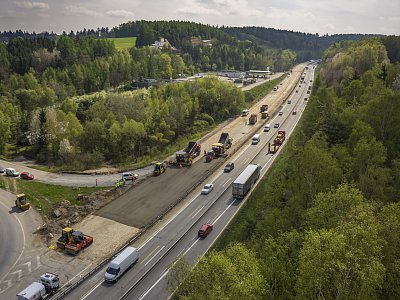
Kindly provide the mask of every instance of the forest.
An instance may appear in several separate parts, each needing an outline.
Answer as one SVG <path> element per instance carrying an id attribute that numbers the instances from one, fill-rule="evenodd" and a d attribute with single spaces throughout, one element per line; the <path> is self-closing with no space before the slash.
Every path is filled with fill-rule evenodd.
<path id="1" fill-rule="evenodd" d="M 184 48 L 179 51 L 166 47 L 158 49 L 143 42 L 143 36 L 138 33 L 138 45 L 129 50 L 117 51 L 113 42 L 81 32 L 56 36 L 4 32 L 3 36 L 12 38 L 6 43 L 0 43 L 0 155 L 8 155 L 12 149 L 38 161 L 50 165 L 86 168 L 107 164 L 134 162 L 159 153 L 160 149 L 168 149 L 173 152 L 169 147 L 179 147 L 186 139 L 210 129 L 217 123 L 237 114 L 244 105 L 245 95 L 234 86 L 221 83 L 214 79 L 208 79 L 168 86 L 153 87 L 148 91 L 132 91 L 133 83 L 149 78 L 164 82 L 185 74 L 192 75 L 196 72 L 214 71 L 220 68 L 227 69 L 264 68 L 273 64 L 283 71 L 291 68 L 295 59 L 292 51 L 267 52 L 251 43 L 245 44 L 214 28 L 219 34 L 212 35 L 215 46 L 211 50 L 204 47 L 183 47 L 183 37 L 180 45 Z M 197 31 L 188 33 L 184 38 L 190 40 L 191 33 L 206 37 L 209 26 L 197 24 Z M 172 22 L 173 27 L 186 29 L 185 25 L 178 22 Z M 152 38 L 159 39 L 163 31 L 153 33 Z M 153 23 L 161 28 L 163 23 Z M 90 144 L 84 142 L 95 138 Z M 125 139 L 130 146 L 124 146 Z M 195 23 L 187 23 L 190 28 Z M 103 104 L 107 111 L 101 110 Z M 134 106 L 138 111 L 132 112 Z M 66 163 L 73 162 L 73 166 Z"/>
<path id="2" fill-rule="evenodd" d="M 289 31 L 270 28 L 249 26 L 247 27 L 220 27 L 223 31 L 241 40 L 248 40 L 267 47 L 282 49 L 290 49 L 295 51 L 298 63 L 312 59 L 317 59 L 321 58 L 324 50 L 334 43 L 344 40 L 358 40 L 373 36 L 375 35 L 359 34 L 342 34 L 328 35 L 328 34 L 320 36 L 316 34 Z"/>
<path id="3" fill-rule="evenodd" d="M 400 37 L 385 37 L 356 41 L 344 41 L 336 43 L 325 51 L 309 103 L 296 130 L 278 159 L 254 191 L 243 209 L 228 227 L 213 249 L 190 271 L 184 257 L 172 267 L 167 279 L 169 290 L 173 292 L 178 284 L 182 283 L 172 298 L 177 299 L 400 299 L 400 293 L 400 117 Z"/>

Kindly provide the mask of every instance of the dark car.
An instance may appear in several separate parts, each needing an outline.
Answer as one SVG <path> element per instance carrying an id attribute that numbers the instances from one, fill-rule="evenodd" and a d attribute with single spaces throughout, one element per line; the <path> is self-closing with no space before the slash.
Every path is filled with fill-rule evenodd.
<path id="1" fill-rule="evenodd" d="M 227 173 L 232 171 L 234 168 L 234 163 L 232 162 L 230 162 L 225 166 L 224 171 L 225 172 Z"/>
<path id="2" fill-rule="evenodd" d="M 0 167 L 0 173 L 5 173 L 5 168 L 1 166 Z"/>
<path id="3" fill-rule="evenodd" d="M 22 172 L 20 175 L 20 177 L 21 179 L 32 180 L 34 179 L 34 175 L 28 172 Z"/>
<path id="4" fill-rule="evenodd" d="M 213 225 L 208 223 L 204 224 L 200 227 L 200 228 L 198 232 L 198 237 L 203 238 L 207 237 L 210 232 L 212 231 L 213 227 Z"/>

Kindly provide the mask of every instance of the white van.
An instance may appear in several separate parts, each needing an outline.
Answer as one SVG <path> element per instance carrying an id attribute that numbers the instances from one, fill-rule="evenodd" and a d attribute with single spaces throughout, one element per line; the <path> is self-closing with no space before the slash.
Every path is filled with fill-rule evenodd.
<path id="1" fill-rule="evenodd" d="M 259 143 L 260 141 L 260 136 L 259 134 L 255 134 L 252 138 L 252 145 L 255 145 Z"/>
<path id="2" fill-rule="evenodd" d="M 241 116 L 247 116 L 249 114 L 249 110 L 248 109 L 244 109 L 242 112 Z"/>
<path id="3" fill-rule="evenodd" d="M 104 276 L 105 281 L 110 282 L 115 282 L 130 268 L 137 262 L 139 258 L 139 254 L 137 249 L 129 246 L 120 253 L 110 262 L 108 267 Z"/>
<path id="4" fill-rule="evenodd" d="M 7 176 L 18 177 L 20 173 L 15 170 L 14 168 L 6 168 L 6 174 Z"/>
<path id="5" fill-rule="evenodd" d="M 271 123 L 270 125 L 269 123 L 265 125 L 264 128 L 264 132 L 269 132 L 271 128 Z"/>

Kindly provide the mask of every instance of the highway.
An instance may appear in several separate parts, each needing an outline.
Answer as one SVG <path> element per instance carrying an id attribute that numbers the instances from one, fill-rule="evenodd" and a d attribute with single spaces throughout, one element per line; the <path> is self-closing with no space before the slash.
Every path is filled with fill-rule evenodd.
<path id="1" fill-rule="evenodd" d="M 214 190 L 208 195 L 200 195 L 201 186 L 197 188 L 188 196 L 188 200 L 175 214 L 169 221 L 156 231 L 146 240 L 139 240 L 133 245 L 139 249 L 140 258 L 137 264 L 130 270 L 115 284 L 106 284 L 102 278 L 106 269 L 101 270 L 91 278 L 69 294 L 66 299 L 163 299 L 168 298 L 169 294 L 166 289 L 166 283 L 165 276 L 168 271 L 168 267 L 182 255 L 192 264 L 208 250 L 246 200 L 239 201 L 232 198 L 230 185 L 249 163 L 262 165 L 262 175 L 264 175 L 275 160 L 281 149 L 274 155 L 268 153 L 267 145 L 276 135 L 278 130 L 285 130 L 287 137 L 292 133 L 302 114 L 307 103 L 303 98 L 310 97 L 306 93 L 315 70 L 311 69 L 307 73 L 304 84 L 296 88 L 298 92 L 294 92 L 289 98 L 292 102 L 282 107 L 283 116 L 276 115 L 270 122 L 272 126 L 276 121 L 280 123 L 280 129 L 272 128 L 268 133 L 260 129 L 261 142 L 257 145 L 250 145 L 250 141 L 228 160 L 235 162 L 235 169 L 230 173 L 222 173 L 222 166 L 206 180 L 215 184 Z M 198 228 L 205 223 L 210 223 L 214 224 L 214 229 L 207 238 L 201 240 L 197 238 Z M 297 114 L 291 114 L 295 110 Z M 163 201 L 162 197 L 158 200 Z"/>

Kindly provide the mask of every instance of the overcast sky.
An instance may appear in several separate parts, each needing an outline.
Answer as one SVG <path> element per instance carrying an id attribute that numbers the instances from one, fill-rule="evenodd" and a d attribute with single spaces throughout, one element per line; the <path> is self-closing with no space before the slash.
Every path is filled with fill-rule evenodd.
<path id="1" fill-rule="evenodd" d="M 31 32 L 53 31 L 57 33 L 101 27 L 113 27 L 131 20 L 186 20 L 215 25 L 242 26 L 258 26 L 322 34 L 345 33 L 375 33 L 400 35 L 400 0 L 230 0 L 39 0 L 35 1 L 11 0 L 0 0 L 0 31 L 20 29 Z"/>

